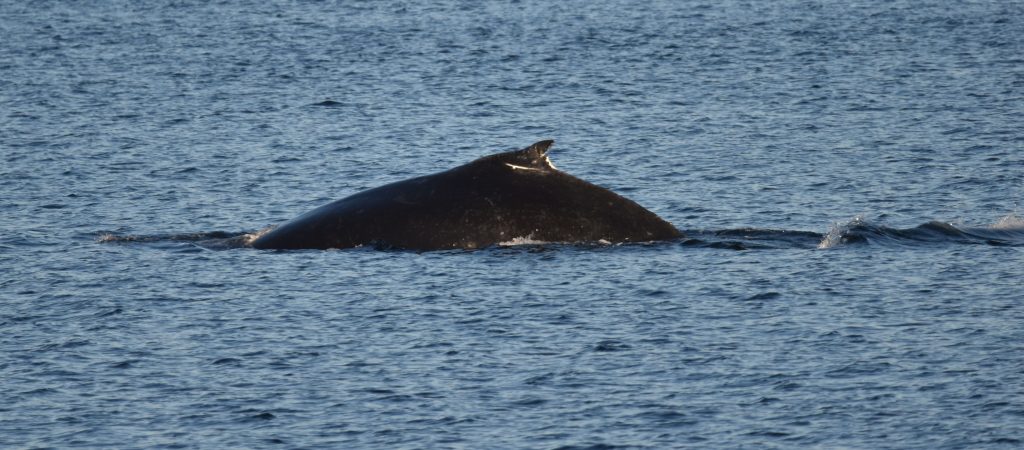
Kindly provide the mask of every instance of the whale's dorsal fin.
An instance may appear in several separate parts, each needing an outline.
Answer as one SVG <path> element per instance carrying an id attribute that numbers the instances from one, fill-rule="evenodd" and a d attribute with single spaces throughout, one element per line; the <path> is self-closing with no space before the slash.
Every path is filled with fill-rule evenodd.
<path id="1" fill-rule="evenodd" d="M 548 173 L 558 171 L 547 157 L 547 152 L 554 142 L 553 140 L 543 140 L 523 149 L 504 152 L 482 157 L 468 165 L 476 165 L 480 164 L 491 165 L 498 165 L 510 170 L 517 171 L 524 171 L 536 173 Z"/>
<path id="2" fill-rule="evenodd" d="M 515 170 L 550 171 L 557 170 L 547 156 L 547 152 L 554 142 L 553 140 L 542 140 L 524 149 L 500 154 L 502 162 L 507 166 Z"/>
<path id="3" fill-rule="evenodd" d="M 544 140 L 535 143 L 525 149 L 521 150 L 521 152 L 528 152 L 532 154 L 536 155 L 540 157 L 546 156 L 546 154 L 549 149 L 553 144 L 555 140 Z"/>

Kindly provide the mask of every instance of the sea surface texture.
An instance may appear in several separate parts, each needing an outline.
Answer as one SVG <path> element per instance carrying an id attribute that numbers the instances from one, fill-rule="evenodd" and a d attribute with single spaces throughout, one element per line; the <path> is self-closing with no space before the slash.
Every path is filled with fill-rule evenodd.
<path id="1" fill-rule="evenodd" d="M 430 1 L 122 1 L 28 2 L 0 0 L 0 448 L 395 449 L 839 448 L 1018 449 L 1024 445 L 1024 5 L 1017 1 Z M 492 153 L 524 147 L 542 139 L 557 140 L 549 156 L 559 169 L 625 195 L 676 225 L 687 237 L 669 242 L 630 245 L 538 243 L 527 239 L 474 251 L 415 252 L 374 247 L 327 251 L 260 251 L 244 245 L 248 236 L 328 202 L 380 185 L 450 168 Z"/>

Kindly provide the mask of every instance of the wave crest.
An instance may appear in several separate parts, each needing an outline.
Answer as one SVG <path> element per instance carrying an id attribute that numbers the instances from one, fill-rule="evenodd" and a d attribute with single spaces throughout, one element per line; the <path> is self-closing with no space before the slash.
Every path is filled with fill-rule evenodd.
<path id="1" fill-rule="evenodd" d="M 979 227 L 940 221 L 932 221 L 910 228 L 894 228 L 871 223 L 860 216 L 856 217 L 845 223 L 836 222 L 823 237 L 818 246 L 819 249 L 833 248 L 841 245 L 862 243 L 893 246 L 951 244 L 985 245 L 1002 246 L 1024 246 L 1024 220 L 1013 214 L 1001 218 L 992 225 Z"/>

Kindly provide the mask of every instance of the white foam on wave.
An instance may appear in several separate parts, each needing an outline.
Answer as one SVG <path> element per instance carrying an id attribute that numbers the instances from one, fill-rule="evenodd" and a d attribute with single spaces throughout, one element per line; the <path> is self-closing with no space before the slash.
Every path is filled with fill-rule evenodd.
<path id="1" fill-rule="evenodd" d="M 276 225 L 272 225 L 260 230 L 256 231 L 252 233 L 248 233 L 242 236 L 241 241 L 244 246 L 250 246 L 256 240 L 276 228 Z"/>
<path id="2" fill-rule="evenodd" d="M 856 226 L 863 225 L 865 222 L 863 215 L 859 215 L 846 222 L 834 222 L 817 247 L 819 249 L 827 249 L 835 247 L 841 244 L 844 236 L 848 233 L 851 228 Z"/>
<path id="3" fill-rule="evenodd" d="M 538 240 L 533 238 L 533 234 L 531 234 L 526 236 L 516 237 L 507 241 L 499 242 L 497 246 L 511 246 L 532 245 L 555 244 L 567 244 L 570 242 L 557 242 Z M 592 243 L 599 245 L 608 246 L 615 245 L 615 244 L 605 239 L 601 239 Z"/>
<path id="4" fill-rule="evenodd" d="M 507 241 L 499 242 L 498 245 L 502 246 L 535 245 L 547 244 L 550 243 L 546 241 L 536 240 L 533 238 L 533 234 L 519 237 L 515 237 Z"/>
<path id="5" fill-rule="evenodd" d="M 997 220 L 990 228 L 1004 230 L 1024 230 L 1024 219 L 1014 213 L 1011 213 Z"/>

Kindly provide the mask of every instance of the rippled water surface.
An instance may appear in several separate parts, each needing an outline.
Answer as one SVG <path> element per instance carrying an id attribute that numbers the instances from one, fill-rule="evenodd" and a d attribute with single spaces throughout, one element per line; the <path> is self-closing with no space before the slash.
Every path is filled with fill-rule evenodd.
<path id="1" fill-rule="evenodd" d="M 1024 4 L 1009 1 L 945 2 L 521 2 L 0 2 L 0 448 L 1020 448 L 1024 443 L 1024 224 L 1019 211 L 1024 182 Z M 638 245 L 531 245 L 426 253 L 364 248 L 339 251 L 262 251 L 224 243 L 369 187 L 437 171 L 546 138 L 557 140 L 550 157 L 560 169 L 634 199 L 685 231 L 683 240 Z"/>

